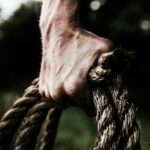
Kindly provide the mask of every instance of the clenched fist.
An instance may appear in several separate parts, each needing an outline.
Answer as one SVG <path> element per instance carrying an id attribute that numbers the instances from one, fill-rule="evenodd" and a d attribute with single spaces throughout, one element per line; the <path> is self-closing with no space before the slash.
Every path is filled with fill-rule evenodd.
<path id="1" fill-rule="evenodd" d="M 43 50 L 39 84 L 39 90 L 42 95 L 55 101 L 59 103 L 74 105 L 79 105 L 88 113 L 94 113 L 94 108 L 91 91 L 88 79 L 88 73 L 95 63 L 97 63 L 100 56 L 103 52 L 112 51 L 112 43 L 107 39 L 102 38 L 90 32 L 85 30 L 78 25 L 76 20 L 77 16 L 78 0 L 43 0 L 43 4 L 40 22 L 40 26 L 42 38 Z"/>

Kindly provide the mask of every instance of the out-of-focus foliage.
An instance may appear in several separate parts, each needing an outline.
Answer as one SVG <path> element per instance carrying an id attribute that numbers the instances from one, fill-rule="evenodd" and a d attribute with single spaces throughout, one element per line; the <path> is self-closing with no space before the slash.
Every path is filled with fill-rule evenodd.
<path id="1" fill-rule="evenodd" d="M 62 117 L 61 119 L 60 126 L 59 128 L 56 142 L 55 147 L 56 150 L 75 150 L 79 149 L 84 150 L 90 149 L 90 148 L 94 142 L 94 140 L 96 136 L 96 123 L 95 125 L 93 119 L 90 118 L 86 116 L 83 112 L 78 109 L 72 108 L 70 108 L 64 112 Z"/>
<path id="2" fill-rule="evenodd" d="M 130 67 L 127 72 L 123 74 L 128 88 L 131 99 L 138 108 L 139 118 L 141 123 L 142 139 L 143 150 L 149 150 L 150 146 L 150 132 L 149 128 L 150 124 L 150 120 L 148 116 L 150 113 L 149 109 L 150 89 L 150 57 L 149 52 L 150 46 L 149 42 L 150 36 L 150 1 L 146 0 L 80 0 L 80 18 L 83 27 L 99 35 L 110 39 L 115 42 L 116 46 L 122 47 L 131 51 L 136 51 L 136 59 L 130 63 Z M 22 5 L 20 9 L 6 21 L 0 24 L 0 90 L 0 115 L 12 104 L 12 100 L 16 99 L 16 93 L 23 90 L 32 79 L 38 76 L 39 72 L 41 55 L 41 44 L 39 26 L 38 27 L 41 3 L 31 3 L 27 5 Z M 78 149 L 87 150 L 95 135 L 95 127 L 91 120 L 75 109 L 66 111 L 62 119 L 57 142 L 56 147 L 57 150 L 61 150 L 65 149 L 74 150 Z"/>

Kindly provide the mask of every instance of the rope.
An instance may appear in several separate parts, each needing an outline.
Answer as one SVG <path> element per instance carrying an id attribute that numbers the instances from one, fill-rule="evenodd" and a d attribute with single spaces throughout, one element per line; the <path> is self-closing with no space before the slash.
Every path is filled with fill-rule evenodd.
<path id="1" fill-rule="evenodd" d="M 120 50 L 116 50 L 116 51 L 103 54 L 100 59 L 99 62 L 99 66 L 98 66 L 91 71 L 89 75 L 92 81 L 93 82 L 100 83 L 100 82 L 104 83 L 105 81 L 105 86 L 100 86 L 100 84 L 94 87 L 93 90 L 93 98 L 97 112 L 96 117 L 98 132 L 98 136 L 93 147 L 91 148 L 94 150 L 129 150 L 139 150 L 141 149 L 140 142 L 140 133 L 139 126 L 136 120 L 134 106 L 129 102 L 128 101 L 128 92 L 126 88 L 123 83 L 121 76 L 119 75 L 114 79 L 112 80 L 112 77 L 115 77 L 117 72 L 118 73 L 125 62 L 119 59 L 122 57 L 118 57 L 120 54 L 124 57 L 121 53 Z M 120 64 L 119 62 L 121 61 L 121 67 L 119 66 L 113 66 L 115 61 Z M 107 82 L 106 84 L 106 80 L 112 81 L 108 83 Z M 112 62 L 112 66 L 110 65 Z"/>
<path id="2" fill-rule="evenodd" d="M 99 58 L 98 66 L 92 69 L 89 74 L 93 94 L 93 98 L 96 110 L 96 119 L 97 125 L 98 135 L 92 148 L 92 150 L 140 150 L 140 132 L 138 123 L 137 123 L 133 104 L 128 101 L 128 91 L 124 85 L 120 75 L 118 75 L 122 70 L 125 64 L 127 59 L 127 55 L 119 49 L 117 49 L 112 52 L 108 52 L 101 55 L 100 60 Z M 46 100 L 45 98 L 41 97 L 38 91 L 38 78 L 32 84 L 25 92 L 22 98 L 18 99 L 13 105 L 11 109 L 7 111 L 1 119 L 0 124 L 0 150 L 6 150 L 10 148 L 12 150 L 20 150 L 35 149 L 37 141 L 37 138 L 40 132 L 43 123 L 47 115 L 47 120 L 44 135 L 40 149 L 43 150 L 53 149 L 54 143 L 61 114 L 62 110 L 58 109 L 56 104 L 51 100 Z M 19 127 L 18 134 L 14 135 Z"/>
<path id="3" fill-rule="evenodd" d="M 42 144 L 40 148 L 40 150 L 52 150 L 54 146 L 54 142 L 56 137 L 57 129 L 59 122 L 59 121 L 61 114 L 61 110 L 54 108 L 50 110 L 48 114 L 47 119 L 45 130 L 44 136 L 42 140 Z"/>
<path id="4" fill-rule="evenodd" d="M 49 109 L 50 109 L 49 114 L 48 116 L 50 120 L 49 121 L 46 129 L 47 131 L 43 139 L 43 143 L 41 148 L 42 150 L 48 148 L 48 147 L 52 149 L 53 149 L 54 142 L 57 129 L 58 120 L 59 120 L 61 113 L 62 112 L 58 109 L 54 108 L 53 109 L 51 103 L 49 103 L 46 101 L 41 101 L 41 102 L 35 105 L 30 111 L 25 120 L 25 122 L 22 127 L 20 132 L 16 140 L 15 146 L 15 150 L 19 150 L 34 149 L 36 145 L 36 139 L 38 135 L 41 128 L 42 124 L 44 121 Z M 47 128 L 50 127 L 49 129 Z"/>
<path id="5" fill-rule="evenodd" d="M 128 102 L 128 92 L 126 88 L 123 83 L 122 79 L 119 75 L 118 78 L 117 78 L 113 81 L 111 86 L 110 87 L 110 91 L 112 94 L 116 108 L 117 108 L 120 121 L 122 124 L 122 136 L 124 140 L 124 145 L 125 149 L 141 149 L 140 146 L 140 133 L 139 126 L 136 120 L 136 117 L 134 108 L 133 104 Z"/>
<path id="6" fill-rule="evenodd" d="M 44 140 L 46 140 L 46 136 L 48 139 L 48 136 L 52 139 L 49 143 L 45 141 L 43 146 L 43 149 L 49 145 L 50 144 L 54 145 L 54 138 L 56 134 L 57 126 L 55 126 L 57 123 L 62 112 L 58 109 L 54 108 L 54 103 L 41 97 L 38 90 L 38 79 L 35 79 L 32 83 L 32 85 L 28 87 L 22 97 L 17 100 L 13 105 L 3 116 L 0 121 L 0 150 L 5 150 L 10 149 L 19 150 L 34 149 L 36 145 L 36 139 L 38 135 L 43 122 L 44 122 L 46 116 L 48 112 L 52 112 L 48 115 L 49 119 L 46 130 L 48 130 L 48 126 L 50 126 L 51 127 L 48 132 L 46 132 Z M 20 128 L 19 127 L 21 123 L 21 126 L 15 139 L 15 144 L 12 144 L 13 139 L 18 128 Z M 55 132 L 51 135 L 49 135 L 53 130 Z M 50 116 L 51 113 L 51 118 Z"/>
<path id="7" fill-rule="evenodd" d="M 9 149 L 10 144 L 14 135 L 18 128 L 20 123 L 28 111 L 40 98 L 40 96 L 38 90 L 36 86 L 37 86 L 37 79 L 33 81 L 32 85 L 28 87 L 25 91 L 24 95 L 15 102 L 10 110 L 7 111 L 3 116 L 0 121 L 0 150 L 5 150 Z"/>
<path id="8" fill-rule="evenodd" d="M 117 115 L 115 110 L 115 106 L 113 105 L 112 101 L 108 101 L 110 100 L 110 97 L 108 97 L 108 94 L 105 89 L 96 88 L 93 92 L 94 99 L 95 105 L 97 109 L 96 119 L 97 123 L 98 132 L 98 136 L 92 148 L 94 150 L 118 150 L 122 150 L 121 140 L 120 129 L 120 124 L 118 120 Z"/>
<path id="9" fill-rule="evenodd" d="M 34 149 L 36 144 L 36 139 L 38 135 L 41 128 L 42 124 L 44 121 L 49 109 L 52 107 L 51 103 L 49 103 L 46 101 L 40 101 L 30 109 L 24 122 L 16 139 L 15 146 L 14 150 L 21 150 Z"/>

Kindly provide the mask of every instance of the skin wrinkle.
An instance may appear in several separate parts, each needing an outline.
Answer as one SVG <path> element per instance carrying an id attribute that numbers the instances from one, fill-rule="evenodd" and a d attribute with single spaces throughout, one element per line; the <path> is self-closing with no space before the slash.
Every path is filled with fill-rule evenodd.
<path id="1" fill-rule="evenodd" d="M 44 0 L 43 3 L 40 20 L 40 26 L 42 39 L 43 51 L 42 59 L 41 68 L 39 79 L 39 90 L 42 95 L 46 95 L 47 98 L 51 97 L 53 100 L 61 103 L 62 99 L 66 99 L 73 103 L 80 104 L 87 113 L 93 112 L 94 108 L 92 97 L 88 80 L 88 75 L 89 71 L 96 62 L 98 62 L 98 59 L 102 53 L 106 51 L 110 51 L 111 43 L 109 40 L 102 38 L 80 27 L 78 17 L 78 0 Z M 46 78 L 45 80 L 42 78 Z"/>

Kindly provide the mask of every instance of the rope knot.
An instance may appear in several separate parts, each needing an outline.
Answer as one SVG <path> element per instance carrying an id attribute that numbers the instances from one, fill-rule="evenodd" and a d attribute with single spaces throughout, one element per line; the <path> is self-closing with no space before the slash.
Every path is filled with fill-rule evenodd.
<path id="1" fill-rule="evenodd" d="M 110 52 L 106 52 L 101 55 L 98 61 L 98 66 L 97 66 L 90 71 L 89 76 L 92 82 L 100 83 L 107 82 L 111 80 L 117 76 L 125 67 L 127 63 L 128 59 L 127 58 L 127 54 L 122 49 L 118 48 L 119 49 L 116 49 Z"/>

